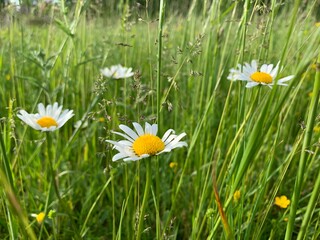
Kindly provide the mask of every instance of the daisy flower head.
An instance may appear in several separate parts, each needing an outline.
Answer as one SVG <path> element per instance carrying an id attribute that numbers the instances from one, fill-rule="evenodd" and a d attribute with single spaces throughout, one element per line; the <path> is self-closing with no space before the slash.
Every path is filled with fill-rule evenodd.
<path id="1" fill-rule="evenodd" d="M 38 104 L 38 113 L 34 114 L 30 114 L 28 113 L 24 110 L 20 110 L 17 115 L 20 119 L 28 125 L 37 130 L 46 131 L 53 131 L 61 128 L 73 115 L 74 117 L 73 110 L 69 110 L 67 109 L 62 111 L 62 105 L 60 106 L 59 107 L 57 102 L 56 102 L 52 105 L 47 105 L 46 107 L 41 103 Z"/>
<path id="2" fill-rule="evenodd" d="M 119 65 L 114 65 L 109 68 L 105 68 L 100 70 L 101 74 L 105 76 L 106 77 L 115 79 L 119 79 L 126 78 L 130 77 L 134 75 L 134 72 L 132 72 L 132 68 L 128 68 L 121 66 L 123 65 L 117 64 Z"/>
<path id="3" fill-rule="evenodd" d="M 241 81 L 247 81 L 246 87 L 251 88 L 260 85 L 265 85 L 271 88 L 275 84 L 285 86 L 289 86 L 286 82 L 292 79 L 295 75 L 292 75 L 282 78 L 275 82 L 275 80 L 279 72 L 279 61 L 275 68 L 273 64 L 263 64 L 258 70 L 258 65 L 256 60 L 252 60 L 251 64 L 245 63 L 244 65 L 238 64 L 237 69 L 232 68 L 228 77 L 226 78 L 232 81 L 240 80 Z"/>
<path id="4" fill-rule="evenodd" d="M 182 133 L 176 136 L 174 129 L 170 129 L 166 131 L 162 138 L 157 137 L 158 128 L 158 124 L 150 124 L 146 122 L 144 130 L 140 123 L 133 122 L 134 130 L 125 125 L 119 125 L 119 128 L 125 133 L 116 132 L 112 132 L 121 136 L 127 140 L 118 141 L 106 140 L 108 142 L 114 145 L 114 148 L 120 152 L 113 156 L 112 160 L 115 161 L 122 159 L 125 161 L 136 161 L 150 156 L 157 155 L 170 151 L 176 148 L 187 147 L 187 143 L 183 141 L 179 141 L 186 136 L 186 133 Z"/>

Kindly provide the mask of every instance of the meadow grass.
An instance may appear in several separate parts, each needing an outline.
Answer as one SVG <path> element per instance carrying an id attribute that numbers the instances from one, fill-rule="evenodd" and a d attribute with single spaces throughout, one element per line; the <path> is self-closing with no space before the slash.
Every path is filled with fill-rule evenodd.
<path id="1" fill-rule="evenodd" d="M 109 16 L 97 17 L 90 14 L 90 4 L 81 0 L 72 8 L 62 5 L 57 9 L 48 11 L 49 20 L 35 24 L 35 17 L 21 14 L 10 8 L 3 16 L 0 28 L 0 100 L 1 160 L 0 181 L 2 189 L 0 197 L 0 239 L 297 239 L 319 239 L 319 195 L 320 191 L 319 154 L 320 121 L 317 103 L 319 96 L 320 32 L 317 1 L 269 2 L 265 5 L 259 1 L 204 1 L 202 11 L 197 8 L 200 1 L 192 1 L 188 13 L 183 15 L 176 9 L 170 8 L 161 0 L 155 16 L 154 9 L 130 6 L 122 1 L 119 8 Z M 116 152 L 106 140 L 120 140 L 110 131 L 119 131 L 119 123 L 132 127 L 132 122 L 158 124 L 160 136 L 170 127 L 178 133 L 185 132 L 188 147 L 176 149 L 169 153 L 132 162 L 111 161 Z M 258 60 L 260 66 L 264 63 L 280 63 L 283 68 L 279 78 L 294 75 L 288 86 L 275 85 L 272 89 L 262 85 L 252 88 L 245 88 L 245 82 L 228 80 L 229 70 L 254 59 Z M 65 108 L 73 110 L 75 115 L 59 130 L 47 133 L 34 130 L 16 117 L 20 109 L 34 113 L 39 102 L 46 104 L 60 103 Z M 118 64 L 133 68 L 135 75 L 131 78 L 115 80 L 101 76 L 100 69 Z M 292 201 L 286 209 L 275 205 L 275 198 L 284 195 Z M 46 215 L 42 223 L 37 221 L 36 216 L 43 211 Z M 74 126 L 81 119 L 81 126 Z"/>

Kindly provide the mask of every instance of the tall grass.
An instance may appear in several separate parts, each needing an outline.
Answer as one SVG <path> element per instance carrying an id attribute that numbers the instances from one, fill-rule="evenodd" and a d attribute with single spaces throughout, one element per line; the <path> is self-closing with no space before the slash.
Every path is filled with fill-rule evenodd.
<path id="1" fill-rule="evenodd" d="M 154 14 L 153 9 L 145 8 L 148 1 L 138 8 L 123 1 L 111 16 L 92 17 L 90 3 L 79 1 L 74 8 L 63 5 L 49 11 L 51 19 L 35 24 L 34 17 L 21 14 L 11 9 L 4 15 L 0 29 L 0 75 L 1 155 L 0 239 L 8 239 L 232 239 L 317 239 L 319 235 L 319 136 L 318 100 L 320 28 L 316 18 L 319 5 L 317 1 L 281 3 L 275 2 L 247 1 L 192 1 L 188 13 L 183 15 L 161 1 L 159 14 Z M 118 131 L 119 123 L 131 126 L 131 122 L 159 123 L 160 135 L 172 127 L 177 133 L 186 131 L 188 147 L 136 162 L 111 161 L 115 152 L 105 139 L 116 139 L 111 130 Z M 258 60 L 260 66 L 264 63 L 277 64 L 279 60 L 283 68 L 279 77 L 295 75 L 287 87 L 282 86 L 245 88 L 245 82 L 227 80 L 228 70 L 253 59 Z M 21 108 L 34 113 L 39 102 L 48 104 L 57 101 L 66 108 L 74 110 L 75 116 L 59 130 L 46 134 L 35 130 L 22 123 L 15 115 Z M 107 79 L 100 74 L 100 69 L 119 63 L 135 69 L 135 76 L 125 80 Z M 274 204 L 276 196 L 284 195 L 292 201 L 287 208 L 280 208 Z M 43 211 L 47 215 L 42 223 L 38 223 L 35 216 Z M 240 199 L 234 196 L 235 191 L 240 191 Z M 73 127 L 81 119 L 81 127 Z M 198 3 L 204 8 L 198 12 Z"/>

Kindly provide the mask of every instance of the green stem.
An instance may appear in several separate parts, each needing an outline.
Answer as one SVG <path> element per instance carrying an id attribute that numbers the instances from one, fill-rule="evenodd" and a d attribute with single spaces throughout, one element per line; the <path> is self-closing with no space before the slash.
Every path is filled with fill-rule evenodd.
<path id="1" fill-rule="evenodd" d="M 52 136 L 53 132 L 46 132 L 47 148 L 47 155 L 49 163 L 49 172 L 50 176 L 48 177 L 50 180 L 50 184 L 48 192 L 48 196 L 46 202 L 45 212 L 47 215 L 48 211 L 48 206 L 52 189 L 52 187 L 53 187 L 55 194 L 62 209 L 65 211 L 69 218 L 75 235 L 75 237 L 80 238 L 80 237 L 77 226 L 75 224 L 72 216 L 69 209 L 66 205 L 65 201 L 61 198 L 58 183 L 56 179 L 57 174 L 56 170 L 59 166 L 59 162 L 55 165 L 56 160 L 56 156 L 53 155 L 52 148 L 54 146 L 52 142 Z M 52 221 L 57 221 L 57 224 L 55 229 L 53 229 L 54 239 L 56 239 L 57 238 L 56 233 L 59 232 L 59 227 L 58 220 L 60 220 L 56 217 L 56 218 L 52 219 Z M 69 141 L 67 144 L 71 141 L 69 139 Z"/>
<path id="2" fill-rule="evenodd" d="M 315 209 L 315 206 L 319 197 L 320 191 L 320 172 L 319 172 L 315 185 L 313 189 L 312 194 L 309 201 L 306 211 L 305 215 L 303 217 L 303 221 L 301 226 L 300 229 L 297 240 L 301 240 L 305 239 L 306 235 L 305 237 L 306 231 L 307 229 L 311 219 L 311 217 Z"/>
<path id="3" fill-rule="evenodd" d="M 159 127 L 160 125 L 160 113 L 161 101 L 160 97 L 161 89 L 161 75 L 162 57 L 161 59 L 162 53 L 162 39 L 163 25 L 164 11 L 165 5 L 164 0 L 162 0 L 160 1 L 159 20 L 158 39 L 158 44 L 157 63 L 157 122 Z"/>
<path id="4" fill-rule="evenodd" d="M 56 180 L 56 173 L 54 169 L 54 157 L 52 153 L 52 149 L 51 149 L 53 145 L 52 142 L 52 135 L 51 137 L 52 132 L 46 132 L 47 148 L 47 154 L 49 165 L 49 171 L 50 177 L 49 175 L 50 183 L 48 195 L 47 201 L 48 201 L 50 197 L 50 193 L 52 186 L 53 186 L 55 193 L 59 201 L 60 202 L 61 202 L 61 198 L 59 192 L 58 186 Z M 58 227 L 57 224 L 55 228 L 53 228 L 53 238 L 56 239 L 56 232 L 58 232 L 56 228 Z M 52 221 L 53 225 L 55 225 L 56 218 L 53 218 Z M 48 212 L 48 206 L 47 204 L 45 211 L 46 215 Z"/>
<path id="5" fill-rule="evenodd" d="M 317 67 L 317 71 L 316 78 L 314 84 L 312 97 L 311 102 L 309 107 L 309 111 L 307 121 L 306 132 L 304 138 L 299 164 L 298 173 L 296 178 L 294 190 L 292 198 L 292 203 L 290 208 L 290 212 L 289 219 L 286 231 L 285 240 L 289 240 L 292 238 L 292 234 L 294 226 L 296 215 L 297 210 L 300 197 L 301 189 L 305 173 L 306 164 L 308 155 L 306 151 L 310 145 L 312 134 L 317 108 L 319 97 L 320 83 L 319 68 Z M 319 67 L 320 57 L 319 53 L 318 60 L 318 66 Z"/>
<path id="6" fill-rule="evenodd" d="M 320 173 L 319 173 L 309 201 L 305 215 L 303 216 L 303 220 L 298 237 L 298 240 L 304 239 L 306 231 L 316 203 L 319 196 L 320 190 Z M 306 126 L 308 129 L 306 134 L 305 139 L 307 146 L 303 145 L 303 147 L 309 146 L 313 125 L 313 122 L 315 116 L 315 112 L 317 107 L 317 103 L 319 98 L 320 82 L 320 53 L 317 62 L 317 70 L 315 78 L 314 88 L 312 100 L 311 105 L 313 107 L 310 113 L 310 119 L 308 119 L 308 123 L 312 123 L 312 124 Z M 289 229 L 289 224 L 293 225 L 295 217 L 296 206 L 298 202 L 300 193 L 300 189 L 296 189 L 298 190 L 294 192 L 295 202 L 292 202 L 289 222 L 287 230 L 288 236 L 288 240 L 290 236 L 291 238 L 291 234 L 288 230 L 292 231 L 292 225 Z M 302 160 L 302 155 L 306 155 L 305 147 L 303 148 L 300 160 L 299 171 L 302 175 L 298 186 L 301 188 L 302 181 L 304 176 L 304 171 L 306 156 Z M 307 136 L 309 132 L 310 136 Z M 309 142 L 306 141 L 309 140 Z M 297 186 L 297 180 L 296 183 Z"/>
<path id="7" fill-rule="evenodd" d="M 143 227 L 144 216 L 147 203 L 149 195 L 151 184 L 151 164 L 150 159 L 148 159 L 144 162 L 146 162 L 146 182 L 143 199 L 139 215 L 139 219 L 137 232 L 136 239 L 139 240 L 141 239 L 141 235 Z"/>
<path id="8" fill-rule="evenodd" d="M 0 139 L 0 143 L 4 162 L 3 160 L 3 163 L 5 172 L 11 188 L 14 190 L 13 180 L 12 173 L 10 166 L 10 165 L 6 152 L 5 144 L 2 136 L 4 136 L 3 131 L 2 133 L 2 129 L 0 126 L 0 132 L 1 134 Z"/>
<path id="9" fill-rule="evenodd" d="M 9 161 L 7 156 L 5 144 L 3 138 L 4 135 L 2 131 L 2 129 L 0 126 L 0 142 L 3 158 L 3 164 L 5 172 L 6 179 L 4 180 L 8 180 L 8 182 L 9 186 L 13 193 L 14 192 L 15 192 L 13 181 L 12 173 Z M 16 230 L 15 232 L 16 229 L 13 217 L 9 209 L 8 210 L 8 222 L 9 220 L 8 228 L 11 238 L 13 239 L 17 237 Z"/>
<path id="10" fill-rule="evenodd" d="M 163 27 L 165 4 L 165 0 L 161 0 L 160 3 L 159 15 L 158 38 L 157 61 L 157 87 L 156 91 L 157 99 L 157 120 L 158 128 L 160 128 L 161 120 L 160 112 L 161 108 L 161 81 L 162 59 L 162 37 Z M 158 209 L 156 212 L 156 234 L 158 238 L 160 234 L 160 215 L 159 217 L 160 206 L 159 202 L 160 196 L 160 178 L 159 157 L 156 157 L 156 177 L 155 175 L 156 181 L 156 209 Z M 144 206 L 147 199 L 144 199 L 147 197 L 150 187 L 150 171 L 151 173 L 150 161 L 148 161 L 147 166 L 147 182 L 144 196 L 142 205 Z M 144 215 L 142 207 L 141 214 L 139 220 L 138 237 L 140 237 L 141 225 L 141 218 L 143 221 Z"/>
<path id="11" fill-rule="evenodd" d="M 14 190 L 11 186 L 7 179 L 6 175 L 4 174 L 2 169 L 0 167 L 0 183 L 1 189 L 5 192 L 5 196 L 11 206 L 11 210 L 7 208 L 8 215 L 12 222 L 10 222 L 11 226 L 8 226 L 9 230 L 9 232 L 12 227 L 16 228 L 12 220 L 13 216 L 12 212 L 15 214 L 20 225 L 20 229 L 22 230 L 23 236 L 26 239 L 36 240 L 36 237 L 30 224 L 28 220 L 27 214 L 26 214 L 14 192 Z M 10 231 L 10 236 L 14 238 L 11 239 L 17 239 L 16 236 L 17 232 L 13 231 L 13 228 L 11 232 Z"/>

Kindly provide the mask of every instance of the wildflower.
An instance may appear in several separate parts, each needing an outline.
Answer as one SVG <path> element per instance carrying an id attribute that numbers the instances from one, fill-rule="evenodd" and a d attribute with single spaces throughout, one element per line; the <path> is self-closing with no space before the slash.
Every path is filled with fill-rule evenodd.
<path id="1" fill-rule="evenodd" d="M 102 123 L 105 122 L 105 118 L 103 117 L 101 117 L 97 120 Z"/>
<path id="2" fill-rule="evenodd" d="M 282 197 L 276 197 L 275 199 L 275 203 L 273 203 L 281 208 L 287 208 L 290 203 L 290 200 L 284 195 L 280 196 Z"/>
<path id="3" fill-rule="evenodd" d="M 100 71 L 105 77 L 117 79 L 126 78 L 133 76 L 135 74 L 132 72 L 132 68 L 128 68 L 124 67 L 119 64 L 117 65 L 111 66 L 110 70 L 109 68 L 106 68 L 100 70 Z"/>
<path id="4" fill-rule="evenodd" d="M 178 165 L 178 163 L 176 162 L 170 162 L 169 165 L 170 168 L 175 169 Z"/>
<path id="5" fill-rule="evenodd" d="M 145 123 L 145 129 L 143 130 L 142 126 L 134 121 L 133 125 L 136 131 L 134 131 L 127 126 L 123 125 L 119 125 L 119 127 L 125 134 L 117 132 L 112 132 L 123 137 L 128 140 L 122 140 L 118 142 L 110 140 L 105 140 L 114 145 L 114 148 L 119 151 L 111 160 L 116 161 L 122 159 L 125 161 L 136 161 L 150 156 L 157 155 L 167 152 L 170 152 L 172 149 L 180 147 L 186 147 L 188 143 L 179 141 L 187 134 L 186 133 L 182 133 L 176 136 L 174 130 L 171 129 L 167 130 L 161 139 L 156 135 L 158 130 L 158 125 L 156 124 L 150 125 L 149 123 Z"/>
<path id="6" fill-rule="evenodd" d="M 36 219 L 39 224 L 41 224 L 43 221 L 45 217 L 45 213 L 44 212 L 40 212 L 40 213 L 36 215 Z"/>
<path id="7" fill-rule="evenodd" d="M 241 196 L 240 191 L 241 190 L 237 190 L 237 192 L 236 190 L 233 196 L 233 198 L 234 202 L 238 202 Z"/>
<path id="8" fill-rule="evenodd" d="M 320 22 L 316 22 L 315 25 L 316 27 L 320 27 Z"/>
<path id="9" fill-rule="evenodd" d="M 233 69 L 235 68 L 230 69 L 230 73 L 228 77 L 227 78 L 232 81 L 238 80 L 243 81 L 247 81 L 246 87 L 251 88 L 260 85 L 265 85 L 270 87 L 271 89 L 274 84 L 275 84 L 275 80 L 278 74 L 279 68 L 279 61 L 275 68 L 274 66 L 273 68 L 273 64 L 263 64 L 260 68 L 260 70 L 258 70 L 258 66 L 256 61 L 252 60 L 251 64 L 245 63 L 242 67 L 239 63 L 238 65 L 238 69 Z M 294 75 L 290 75 L 290 76 L 285 77 L 278 80 L 276 84 L 278 85 L 287 86 L 286 82 L 290 80 L 294 77 Z"/>
<path id="10" fill-rule="evenodd" d="M 62 111 L 62 105 L 60 106 L 59 107 L 57 102 L 56 102 L 52 105 L 47 105 L 45 109 L 44 104 L 40 103 L 38 105 L 38 113 L 34 114 L 30 114 L 28 113 L 24 110 L 20 110 L 17 116 L 28 125 L 37 130 L 46 131 L 53 131 L 60 128 L 73 116 L 74 116 L 73 111 L 74 110 L 69 110 L 67 109 Z"/>
<path id="11" fill-rule="evenodd" d="M 11 78 L 10 74 L 6 74 L 6 75 L 5 77 L 7 81 L 11 80 Z"/>
<path id="12" fill-rule="evenodd" d="M 313 129 L 314 132 L 319 133 L 320 131 L 320 126 L 315 126 Z"/>
<path id="13" fill-rule="evenodd" d="M 315 63 L 311 64 L 311 69 L 317 70 L 315 69 L 317 69 L 317 65 L 318 64 Z M 320 23 L 319 21 L 319 25 L 320 27 Z"/>

